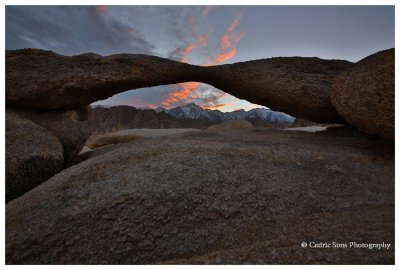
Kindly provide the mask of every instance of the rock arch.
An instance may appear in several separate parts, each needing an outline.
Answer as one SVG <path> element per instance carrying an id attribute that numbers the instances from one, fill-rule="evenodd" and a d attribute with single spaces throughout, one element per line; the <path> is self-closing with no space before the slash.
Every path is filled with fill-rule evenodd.
<path id="1" fill-rule="evenodd" d="M 287 113 L 300 118 L 322 123 L 335 123 L 343 121 L 332 105 L 330 99 L 330 92 L 334 79 L 344 70 L 353 64 L 349 62 L 340 60 L 325 60 L 317 58 L 291 57 L 281 57 L 208 67 L 196 66 L 154 56 L 131 54 L 121 54 L 104 57 L 94 54 L 85 54 L 74 56 L 62 56 L 53 52 L 34 49 L 6 51 L 6 106 L 32 108 L 49 110 L 58 109 L 69 109 L 78 108 L 128 90 L 146 87 L 184 82 L 195 81 L 209 84 L 237 97 Z"/>

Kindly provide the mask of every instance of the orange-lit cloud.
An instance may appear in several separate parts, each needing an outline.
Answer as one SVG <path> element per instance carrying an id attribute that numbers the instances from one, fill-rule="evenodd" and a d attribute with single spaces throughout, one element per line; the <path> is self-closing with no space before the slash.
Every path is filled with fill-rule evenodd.
<path id="1" fill-rule="evenodd" d="M 227 33 L 231 33 L 232 32 L 238 27 L 240 23 L 240 18 L 241 20 L 240 16 L 237 16 L 229 27 L 228 26 Z"/>
<path id="2" fill-rule="evenodd" d="M 236 33 L 234 32 L 236 29 L 240 24 L 240 16 L 237 16 L 234 20 L 228 27 L 225 33 L 220 42 L 220 51 L 218 55 L 213 59 L 212 60 L 207 62 L 206 64 L 207 66 L 212 65 L 216 65 L 221 64 L 233 58 L 237 53 L 237 49 L 236 47 L 237 45 L 244 35 L 244 32 Z"/>
<path id="3" fill-rule="evenodd" d="M 95 7 L 95 12 L 98 14 L 106 13 L 108 10 L 108 6 L 104 5 L 99 5 Z"/>
<path id="4" fill-rule="evenodd" d="M 170 93 L 168 97 L 160 103 L 164 106 L 168 107 L 177 102 L 181 100 L 187 100 L 190 98 L 196 98 L 196 91 L 199 89 L 200 83 L 196 82 L 190 82 L 186 83 L 179 83 L 174 91 Z M 192 51 L 196 48 L 201 47 L 208 47 L 208 36 L 205 34 L 199 34 L 193 33 L 192 36 L 193 42 L 188 44 L 183 48 L 179 48 L 175 50 L 175 54 L 181 57 L 179 61 L 185 63 L 189 62 L 189 56 Z M 196 25 L 196 19 L 193 15 L 188 17 L 188 22 L 191 27 L 194 33 L 197 26 Z"/>
<path id="5" fill-rule="evenodd" d="M 244 35 L 244 32 L 242 32 L 238 34 L 225 34 L 222 40 L 221 41 L 221 48 L 224 49 L 228 49 L 234 46 L 239 42 Z"/>
<path id="6" fill-rule="evenodd" d="M 217 55 L 210 59 L 205 59 L 203 66 L 217 65 L 225 62 L 233 58 L 237 53 L 237 45 L 244 35 L 244 32 L 236 33 L 235 30 L 240 24 L 240 16 L 237 16 L 229 26 L 219 43 L 219 50 Z M 201 84 L 197 82 L 189 82 L 187 83 L 182 83 L 178 84 L 175 90 L 169 94 L 169 95 L 165 100 L 160 103 L 164 106 L 170 107 L 180 101 L 184 100 L 191 101 L 195 100 L 198 96 L 197 92 L 200 91 Z M 192 37 L 193 42 L 188 44 L 183 48 L 176 49 L 175 54 L 180 57 L 180 61 L 186 63 L 190 61 L 189 56 L 194 49 L 201 47 L 208 47 L 208 34 L 196 34 L 197 24 L 196 16 L 188 16 L 188 22 L 193 32 Z M 227 104 L 217 104 L 219 98 L 221 98 L 225 95 L 224 93 L 217 95 L 217 99 L 210 101 L 205 100 L 201 105 L 203 108 L 212 109 L 219 109 L 229 105 Z M 207 16 L 211 8 L 212 7 L 203 9 L 203 16 Z"/>
<path id="7" fill-rule="evenodd" d="M 189 54 L 190 54 L 190 53 L 196 46 L 196 44 L 189 44 L 186 48 L 185 46 L 184 52 L 185 56 Z"/>
<path id="8" fill-rule="evenodd" d="M 195 98 L 198 96 L 193 96 L 194 92 L 199 88 L 200 83 L 196 82 L 189 82 L 187 83 L 179 83 L 177 89 L 176 87 L 175 91 L 170 93 L 168 97 L 168 98 L 161 102 L 162 105 L 169 107 L 170 105 L 175 103 L 181 100 L 186 100 L 190 98 Z"/>
<path id="9" fill-rule="evenodd" d="M 217 63 L 221 63 L 225 62 L 229 60 L 235 56 L 237 52 L 237 49 L 235 48 L 233 48 L 229 51 L 220 53 L 215 59 L 215 60 Z"/>
<path id="10" fill-rule="evenodd" d="M 204 109 L 217 110 L 226 106 L 227 106 L 227 104 L 221 103 L 220 104 L 212 105 L 204 105 L 202 106 Z"/>
<path id="11" fill-rule="evenodd" d="M 205 6 L 202 12 L 202 15 L 205 17 L 207 17 L 209 13 L 215 6 Z"/>
<path id="12" fill-rule="evenodd" d="M 175 55 L 180 56 L 180 62 L 186 63 L 189 62 L 189 55 L 195 48 L 202 47 L 207 47 L 208 45 L 208 35 L 204 34 L 193 34 L 192 37 L 193 42 L 188 44 L 183 48 L 177 48 L 175 51 Z"/>

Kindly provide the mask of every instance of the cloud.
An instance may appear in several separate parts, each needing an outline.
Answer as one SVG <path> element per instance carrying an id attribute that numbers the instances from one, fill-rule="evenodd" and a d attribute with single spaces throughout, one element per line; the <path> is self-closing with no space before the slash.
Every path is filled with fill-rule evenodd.
<path id="1" fill-rule="evenodd" d="M 223 108 L 226 104 L 223 105 L 218 101 L 225 96 L 224 92 L 218 90 L 213 87 L 196 82 L 178 83 L 174 91 L 169 93 L 169 96 L 160 103 L 167 108 L 178 106 L 182 101 L 189 102 L 194 102 L 205 108 Z M 221 64 L 233 58 L 237 53 L 237 45 L 244 35 L 244 32 L 236 33 L 236 29 L 240 24 L 241 15 L 237 15 L 227 28 L 219 43 L 218 53 L 214 57 L 202 59 L 203 63 L 202 64 L 207 66 Z M 192 38 L 183 47 L 179 47 L 170 55 L 175 56 L 174 59 L 188 64 L 190 61 L 189 55 L 197 48 L 206 47 L 204 48 L 211 50 L 208 46 L 208 34 L 199 34 L 197 25 L 198 21 L 198 17 L 192 15 L 189 16 L 187 21 L 192 33 L 190 34 Z M 204 88 L 208 90 L 206 95 L 201 96 L 200 94 Z M 207 16 L 208 12 L 203 12 L 203 16 Z"/>
<path id="2" fill-rule="evenodd" d="M 202 15 L 206 17 L 207 17 L 211 10 L 215 8 L 217 6 L 205 6 L 202 12 Z"/>
<path id="3" fill-rule="evenodd" d="M 95 12 L 99 14 L 104 13 L 106 13 L 108 11 L 109 7 L 105 5 L 99 5 L 95 7 Z"/>
<path id="4" fill-rule="evenodd" d="M 95 52 L 99 54 L 106 55 L 117 53 L 144 53 L 151 54 L 154 46 L 148 42 L 140 31 L 128 23 L 121 20 L 113 14 L 109 12 L 111 8 L 107 6 L 6 6 L 6 49 L 14 49 L 30 47 L 52 50 L 62 54 L 69 55 L 77 54 L 87 52 Z"/>
<path id="5" fill-rule="evenodd" d="M 93 52 L 103 55 L 119 53 L 139 53 L 156 55 L 184 62 L 203 65 L 222 63 L 232 58 L 237 52 L 236 47 L 244 33 L 236 33 L 240 23 L 240 18 L 235 16 L 220 37 L 213 32 L 215 27 L 219 28 L 219 24 L 213 24 L 208 15 L 214 11 L 215 6 L 136 6 L 132 7 L 120 6 L 6 6 L 6 49 L 14 49 L 30 47 L 51 50 L 64 55 L 71 55 L 89 52 Z M 149 105 L 171 107 L 184 105 L 190 102 L 194 102 L 206 108 L 219 108 L 224 106 L 220 101 L 226 94 L 211 86 L 195 82 L 127 91 L 106 100 L 100 101 L 95 104 L 143 106 Z M 231 15 L 217 20 L 232 19 Z"/>
<path id="6" fill-rule="evenodd" d="M 146 88 L 137 89 L 117 94 L 107 99 L 95 102 L 94 105 L 112 105 L 110 106 L 124 105 L 144 107 L 148 105 L 145 104 L 151 104 L 157 107 L 161 106 L 161 102 L 167 98 L 169 93 L 174 90 L 173 85 L 168 85 L 164 86 L 158 86 Z"/>
<path id="7" fill-rule="evenodd" d="M 237 53 L 237 45 L 244 35 L 246 33 L 242 32 L 236 33 L 235 31 L 237 27 L 238 27 L 240 23 L 241 17 L 240 15 L 237 15 L 234 20 L 228 27 L 220 42 L 220 51 L 218 55 L 214 57 L 215 58 L 210 61 L 208 61 L 206 65 L 217 65 L 225 62 L 229 60 L 234 57 Z"/>
<path id="8" fill-rule="evenodd" d="M 199 87 L 197 99 L 192 102 L 194 102 L 202 106 L 203 108 L 208 109 L 219 109 L 224 107 L 228 104 L 222 103 L 221 104 L 221 99 L 226 96 L 226 93 L 222 91 L 208 85 L 203 85 Z"/>

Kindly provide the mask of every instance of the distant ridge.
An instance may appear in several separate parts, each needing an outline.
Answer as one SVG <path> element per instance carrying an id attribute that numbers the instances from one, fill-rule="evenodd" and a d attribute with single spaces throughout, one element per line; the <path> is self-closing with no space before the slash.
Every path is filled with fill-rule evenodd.
<path id="1" fill-rule="evenodd" d="M 273 111 L 265 108 L 257 108 L 246 111 L 242 109 L 230 112 L 223 112 L 216 110 L 204 109 L 198 105 L 194 103 L 189 103 L 189 104 L 171 109 L 167 109 L 160 107 L 153 109 L 146 107 L 139 107 L 134 109 L 141 110 L 153 110 L 158 113 L 164 112 L 172 117 L 176 119 L 183 119 L 204 120 L 208 121 L 212 123 L 218 123 L 229 120 L 251 120 L 264 122 L 268 124 L 277 125 L 291 126 L 295 122 L 296 118 L 287 114 L 280 112 Z M 109 108 L 109 106 L 95 105 L 95 107 Z"/>
<path id="2" fill-rule="evenodd" d="M 292 125 L 296 119 L 296 118 L 284 113 L 280 112 L 273 111 L 265 108 L 257 108 L 246 111 L 242 109 L 240 110 L 229 112 L 223 112 L 216 110 L 204 109 L 198 105 L 194 103 L 190 103 L 186 105 L 174 108 L 168 110 L 162 107 L 154 109 L 157 112 L 165 112 L 174 118 L 179 119 L 193 119 L 206 120 L 215 123 L 222 122 L 228 120 L 257 120 L 269 123 L 270 124 L 283 124 Z M 136 109 L 150 109 L 141 107 Z"/>

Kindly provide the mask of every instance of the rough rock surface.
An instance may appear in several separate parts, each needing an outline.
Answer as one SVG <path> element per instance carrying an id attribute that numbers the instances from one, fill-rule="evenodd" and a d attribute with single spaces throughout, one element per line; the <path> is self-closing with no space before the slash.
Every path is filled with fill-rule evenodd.
<path id="1" fill-rule="evenodd" d="M 92 132 L 92 126 L 89 121 L 91 110 L 89 106 L 85 106 L 74 110 L 50 110 L 44 111 L 28 109 L 21 109 L 15 108 L 13 109 L 26 118 L 47 129 L 53 133 L 60 141 L 63 147 L 65 161 L 67 162 L 75 157 L 82 149 L 85 143 L 91 134 Z"/>
<path id="2" fill-rule="evenodd" d="M 164 264 L 306 264 L 387 264 L 394 264 L 393 250 L 371 250 L 367 253 L 364 249 L 336 248 L 320 249 L 300 248 L 300 241 L 308 238 L 308 244 L 315 239 L 315 235 L 322 235 L 330 239 L 329 243 L 335 242 L 349 245 L 349 238 L 360 243 L 383 243 L 378 240 L 380 236 L 385 239 L 387 233 L 394 230 L 392 225 L 393 219 L 393 208 L 387 209 L 381 206 L 364 206 L 350 210 L 344 210 L 340 213 L 324 212 L 303 217 L 298 217 L 288 220 L 266 225 L 262 230 L 263 236 L 272 240 L 265 240 L 261 239 L 252 243 L 226 250 L 222 249 L 199 256 L 160 262 Z M 360 229 L 361 226 L 354 226 L 355 223 L 364 224 L 365 228 Z M 363 256 L 370 256 L 365 260 L 359 260 Z M 369 229 L 373 230 L 373 235 L 369 235 Z M 346 227 L 344 235 L 339 234 Z M 321 242 L 315 241 L 316 245 Z M 394 248 L 393 243 L 390 248 Z"/>
<path id="3" fill-rule="evenodd" d="M 395 111 L 395 49 L 389 49 L 374 54 L 363 59 L 358 62 L 351 68 L 343 72 L 335 81 L 331 97 L 332 103 L 342 117 L 360 129 L 371 134 L 375 134 L 385 138 L 394 139 L 395 123 L 394 119 Z"/>
<path id="4" fill-rule="evenodd" d="M 86 143 L 87 146 L 92 149 L 103 146 L 111 144 L 122 143 L 131 141 L 139 139 L 161 137 L 173 135 L 182 133 L 195 132 L 200 130 L 198 129 L 194 129 L 188 128 L 190 129 L 131 129 L 123 130 L 90 136 Z"/>
<path id="5" fill-rule="evenodd" d="M 317 133 L 302 133 L 270 129 L 259 131 L 236 132 L 220 134 L 206 131 L 131 142 L 108 147 L 106 152 L 69 168 L 22 196 L 6 205 L 6 264 L 96 264 L 197 263 L 263 263 L 286 264 L 323 263 L 338 264 L 394 264 L 394 145 L 386 140 L 372 140 L 360 132 L 329 131 Z M 323 241 L 379 243 L 383 241 L 393 244 L 391 249 L 375 251 L 364 249 L 302 249 L 299 244 L 304 241 Z"/>
<path id="6" fill-rule="evenodd" d="M 267 106 L 272 110 L 284 112 L 293 116 L 321 123 L 339 123 L 343 121 L 333 107 L 330 100 L 330 93 L 334 79 L 344 70 L 352 66 L 351 62 L 339 60 L 325 60 L 314 57 L 278 57 L 274 58 L 257 60 L 217 66 L 208 68 L 208 76 L 206 82 L 236 97 L 247 100 L 254 103 Z"/>
<path id="7" fill-rule="evenodd" d="M 120 146 L 125 146 L 122 143 L 131 141 L 139 139 L 154 138 L 162 137 L 191 132 L 196 132 L 201 131 L 198 129 L 186 128 L 188 129 L 135 129 L 123 130 L 109 133 L 101 135 L 92 135 L 86 143 L 86 145 L 76 158 L 70 161 L 66 166 L 71 166 L 93 157 L 100 155 L 107 152 Z"/>
<path id="8" fill-rule="evenodd" d="M 228 120 L 228 121 L 221 122 L 223 123 L 213 125 L 207 128 L 207 131 L 244 131 L 255 130 L 254 126 L 248 121 L 246 120 Z"/>
<path id="9" fill-rule="evenodd" d="M 60 142 L 52 133 L 30 121 L 22 118 L 17 114 L 11 110 L 7 110 L 6 115 L 6 201 L 13 199 L 25 193 L 49 178 L 63 169 L 63 150 Z"/>
<path id="10" fill-rule="evenodd" d="M 197 67 L 163 58 L 145 55 L 121 54 L 104 57 L 94 54 L 85 54 L 74 56 L 64 56 L 48 51 L 33 49 L 6 51 L 6 106 L 30 107 L 46 109 L 69 109 L 87 105 L 95 101 L 105 99 L 117 93 L 132 89 L 193 80 Z"/>
<path id="11" fill-rule="evenodd" d="M 324 60 L 317 58 L 285 57 L 265 59 L 211 67 L 205 67 L 195 66 L 157 57 L 144 55 L 121 54 L 104 57 L 93 54 L 88 54 L 73 56 L 63 56 L 47 51 L 27 49 L 6 52 L 6 102 L 8 106 L 33 107 L 45 109 L 72 108 L 86 105 L 98 100 L 104 99 L 117 93 L 137 88 L 191 81 L 196 81 L 210 84 L 237 97 L 295 116 L 322 123 L 343 122 L 332 106 L 330 100 L 330 92 L 333 80 L 345 69 L 351 66 L 350 62 L 338 60 Z"/>
<path id="12" fill-rule="evenodd" d="M 315 126 L 320 125 L 322 124 L 318 124 L 318 123 L 303 119 L 300 118 L 296 118 L 294 122 L 291 127 L 300 127 Z"/>
<path id="13" fill-rule="evenodd" d="M 85 145 L 85 147 L 87 147 L 91 149 L 93 149 L 101 147 L 108 145 L 129 142 L 134 140 L 143 139 L 143 137 L 138 135 L 133 134 L 131 135 L 128 134 L 124 135 L 116 135 L 108 133 L 106 134 L 98 135 L 94 135 L 90 136 Z"/>

